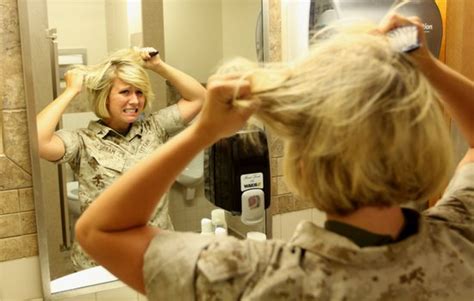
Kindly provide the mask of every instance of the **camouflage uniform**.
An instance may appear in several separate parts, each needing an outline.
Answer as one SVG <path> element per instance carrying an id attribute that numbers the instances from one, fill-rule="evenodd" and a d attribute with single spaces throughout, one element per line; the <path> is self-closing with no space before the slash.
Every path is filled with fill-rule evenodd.
<path id="1" fill-rule="evenodd" d="M 98 121 L 91 121 L 87 129 L 69 130 L 60 130 L 55 134 L 63 140 L 65 147 L 65 154 L 57 163 L 69 163 L 79 183 L 79 199 L 82 213 L 98 195 L 121 175 L 130 168 L 155 150 L 169 138 L 169 136 L 184 128 L 183 121 L 176 105 L 173 105 L 149 116 L 143 120 L 139 120 L 134 123 L 125 137 Z M 174 229 L 168 214 L 168 199 L 166 194 L 160 202 L 150 223 L 164 229 Z M 71 258 L 76 269 L 83 269 L 96 266 L 95 262 L 88 257 L 77 243 L 73 243 L 71 251 Z"/>
<path id="2" fill-rule="evenodd" d="M 155 237 L 145 255 L 144 277 L 149 300 L 327 300 L 474 300 L 474 162 L 459 169 L 439 203 L 419 216 L 417 233 L 399 242 L 382 246 L 360 248 L 349 239 L 319 227 L 309 222 L 301 222 L 290 242 L 274 241 L 259 242 L 239 240 L 230 237 L 220 239 L 205 237 L 190 233 L 163 232 Z"/>

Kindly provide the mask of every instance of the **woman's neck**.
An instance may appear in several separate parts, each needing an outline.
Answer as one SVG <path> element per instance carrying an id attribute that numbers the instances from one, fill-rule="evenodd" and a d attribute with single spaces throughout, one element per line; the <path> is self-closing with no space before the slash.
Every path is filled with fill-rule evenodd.
<path id="1" fill-rule="evenodd" d="M 124 136 L 126 136 L 131 127 L 131 124 L 121 123 L 114 122 L 109 119 L 103 119 L 104 124 Z"/>
<path id="2" fill-rule="evenodd" d="M 374 233 L 384 235 L 388 235 L 395 239 L 397 238 L 404 225 L 404 216 L 400 206 L 394 206 L 392 207 L 363 207 L 347 215 L 341 215 L 327 214 L 327 219 L 342 222 L 365 230 Z"/>

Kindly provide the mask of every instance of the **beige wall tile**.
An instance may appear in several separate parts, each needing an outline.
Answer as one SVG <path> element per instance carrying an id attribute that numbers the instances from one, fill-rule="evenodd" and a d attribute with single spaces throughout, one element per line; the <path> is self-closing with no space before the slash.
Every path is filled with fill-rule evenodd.
<path id="1" fill-rule="evenodd" d="M 31 174 L 31 167 L 29 151 L 28 128 L 26 125 L 27 123 L 26 111 L 24 110 L 3 111 L 3 130 L 4 152 L 8 157 L 11 160 L 27 173 Z"/>
<path id="2" fill-rule="evenodd" d="M 277 158 L 277 174 L 275 175 L 282 176 L 283 176 L 283 158 L 281 157 L 282 158 Z"/>
<path id="3" fill-rule="evenodd" d="M 34 204 L 33 189 L 31 188 L 28 188 L 24 189 L 18 189 L 19 197 L 20 211 L 27 211 L 34 210 Z"/>
<path id="4" fill-rule="evenodd" d="M 38 253 L 37 235 L 35 234 L 27 234 L 29 235 L 24 235 L 19 238 L 21 238 L 22 246 L 22 257 L 29 257 L 37 255 Z"/>
<path id="5" fill-rule="evenodd" d="M 29 234 L 36 233 L 36 224 L 35 213 L 34 211 L 30 211 L 28 212 L 23 212 L 19 214 L 20 216 L 20 220 L 21 234 Z"/>
<path id="6" fill-rule="evenodd" d="M 5 214 L 18 212 L 20 207 L 19 204 L 18 190 L 10 190 L 8 191 L 0 191 L 0 215 Z"/>
<path id="7" fill-rule="evenodd" d="M 5 0 L 2 3 L 2 25 L 0 31 L 0 35 L 2 38 L 2 51 L 0 51 L 0 63 L 2 67 L 3 79 L 0 88 L 0 98 L 3 102 L 3 109 L 14 109 L 25 108 L 25 103 L 21 55 L 19 28 L 18 24 L 17 9 L 17 1 Z"/>
<path id="8" fill-rule="evenodd" d="M 30 235 L 26 235 L 7 238 L 0 239 L 0 262 L 5 261 L 34 256 L 38 254 L 37 237 L 34 233 Z"/>
<path id="9" fill-rule="evenodd" d="M 290 193 L 290 190 L 289 190 L 287 185 L 283 177 L 282 176 L 278 176 L 280 177 L 277 177 L 277 195 L 284 194 Z"/>
<path id="10" fill-rule="evenodd" d="M 278 176 L 277 165 L 277 158 L 271 158 L 270 160 L 270 164 L 271 176 Z"/>
<path id="11" fill-rule="evenodd" d="M 281 61 L 282 55 L 282 51 L 281 36 L 282 32 L 281 17 L 281 0 L 270 0 L 269 3 L 270 14 L 269 27 L 269 43 L 270 61 L 275 62 Z"/>
<path id="12" fill-rule="evenodd" d="M 312 202 L 307 200 L 301 199 L 297 197 L 295 197 L 295 210 L 302 210 L 307 209 L 314 208 L 314 206 Z"/>
<path id="13" fill-rule="evenodd" d="M 277 186 L 278 181 L 277 177 L 272 177 L 271 180 L 271 195 L 274 196 L 278 195 Z"/>
<path id="14" fill-rule="evenodd" d="M 6 157 L 0 157 L 0 190 L 6 190 L 31 187 L 32 185 L 31 179 L 31 175 L 26 172 Z"/>
<path id="15" fill-rule="evenodd" d="M 274 158 L 275 158 L 283 156 L 283 150 L 284 148 L 282 140 L 278 138 L 272 136 L 270 140 L 270 153 L 273 159 Z"/>
<path id="16" fill-rule="evenodd" d="M 279 195 L 279 196 L 275 198 L 278 205 L 279 212 L 277 213 L 286 213 L 290 212 L 295 211 L 294 198 L 292 194 L 288 194 L 284 195 Z"/>
<path id="17" fill-rule="evenodd" d="M 271 204 L 269 209 L 272 216 L 273 216 L 279 213 L 279 208 L 278 199 L 277 201 L 278 196 L 271 196 Z"/>
<path id="18" fill-rule="evenodd" d="M 16 236 L 21 234 L 20 218 L 19 214 L 14 213 L 16 214 L 1 215 L 0 218 L 0 238 L 4 238 L 9 237 Z"/>
<path id="19" fill-rule="evenodd" d="M 18 237 L 11 237 L 13 238 L 8 238 L 0 239 L 0 262 L 19 258 L 23 257 L 21 256 L 20 255 L 22 251 L 22 240 Z"/>

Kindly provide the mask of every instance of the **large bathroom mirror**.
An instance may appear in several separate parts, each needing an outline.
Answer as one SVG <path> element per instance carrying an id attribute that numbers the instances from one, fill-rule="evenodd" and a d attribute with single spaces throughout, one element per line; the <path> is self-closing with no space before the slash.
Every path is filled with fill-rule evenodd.
<path id="1" fill-rule="evenodd" d="M 264 60 L 264 27 L 266 23 L 266 0 L 256 0 L 18 0 L 31 147 L 41 269 L 45 299 L 55 299 L 122 286 L 113 276 L 100 267 L 79 271 L 74 270 L 69 257 L 71 245 L 74 239 L 73 225 L 79 214 L 78 194 L 80 189 L 71 169 L 65 164 L 59 166 L 39 158 L 38 153 L 35 116 L 64 89 L 64 72 L 73 64 L 95 64 L 117 49 L 135 46 L 151 46 L 160 50 L 161 58 L 171 65 L 191 75 L 204 85 L 220 63 L 237 55 L 254 60 Z M 194 186 L 190 197 L 189 188 L 177 183 L 170 190 L 170 214 L 175 229 L 181 231 L 199 231 L 201 218 L 209 217 L 214 206 L 205 199 L 202 181 Z M 86 94 L 82 93 L 69 105 L 60 122 L 59 128 L 70 129 L 87 127 L 89 121 L 97 118 L 88 107 Z M 157 110 L 173 102 L 176 97 L 173 88 L 155 74 L 150 74 L 156 98 L 153 108 Z M 268 221 L 256 226 L 239 225 L 239 217 L 229 216 L 229 222 L 235 233 L 244 234 L 249 231 L 267 231 Z"/>

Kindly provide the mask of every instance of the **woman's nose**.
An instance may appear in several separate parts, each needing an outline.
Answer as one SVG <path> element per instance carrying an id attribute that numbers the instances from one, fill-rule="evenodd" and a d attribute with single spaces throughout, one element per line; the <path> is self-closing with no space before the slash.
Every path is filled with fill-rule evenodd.
<path id="1" fill-rule="evenodd" d="M 132 93 L 130 97 L 129 102 L 134 103 L 138 103 L 139 101 L 139 97 L 136 93 Z"/>

